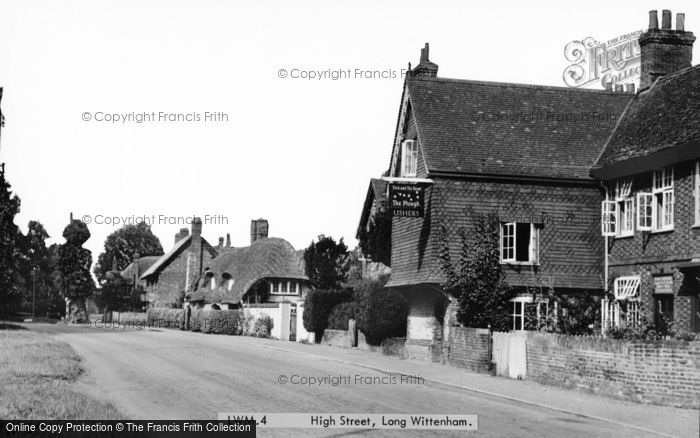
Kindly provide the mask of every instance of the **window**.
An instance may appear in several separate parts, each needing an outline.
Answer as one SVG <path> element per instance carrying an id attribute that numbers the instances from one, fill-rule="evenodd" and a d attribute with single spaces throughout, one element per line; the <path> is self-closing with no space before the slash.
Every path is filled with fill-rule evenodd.
<path id="1" fill-rule="evenodd" d="M 602 201 L 602 218 L 601 216 L 602 234 L 604 236 L 616 236 L 617 232 L 617 222 L 616 224 L 617 216 L 616 212 L 617 208 L 617 203 L 613 201 Z"/>
<path id="2" fill-rule="evenodd" d="M 616 205 L 616 226 L 617 224 L 616 236 L 619 237 L 632 236 L 634 233 L 634 199 L 632 196 L 632 178 L 627 179 L 622 181 L 618 181 L 616 185 L 615 197 Z"/>
<path id="3" fill-rule="evenodd" d="M 636 300 L 638 296 L 639 287 L 640 283 L 640 276 L 622 276 L 615 279 L 614 284 L 614 295 L 616 300 Z"/>
<path id="4" fill-rule="evenodd" d="M 298 282 L 289 280 L 285 280 L 281 281 L 274 281 L 270 282 L 270 293 L 277 295 L 297 295 L 299 290 L 299 286 Z"/>
<path id="5" fill-rule="evenodd" d="M 524 330 L 525 324 L 525 301 L 517 299 L 513 301 L 513 312 L 511 315 L 513 319 L 513 330 Z"/>
<path id="6" fill-rule="evenodd" d="M 415 140 L 405 140 L 402 145 L 401 168 L 401 177 L 415 177 L 417 173 L 417 145 Z"/>
<path id="7" fill-rule="evenodd" d="M 649 193 L 637 193 L 637 203 L 638 207 L 637 212 L 637 228 L 640 230 L 647 231 L 652 230 L 653 222 L 653 195 Z"/>
<path id="8" fill-rule="evenodd" d="M 534 224 L 521 222 L 511 222 L 501 224 L 501 261 L 509 263 L 538 263 L 538 240 L 539 230 Z"/>
<path id="9" fill-rule="evenodd" d="M 654 172 L 653 187 L 653 213 L 652 230 L 659 231 L 673 229 L 673 206 L 674 202 L 673 181 L 673 168 L 671 167 Z"/>
<path id="10" fill-rule="evenodd" d="M 694 219 L 694 226 L 700 226 L 700 161 L 695 162 L 694 183 L 694 196 L 695 200 Z"/>

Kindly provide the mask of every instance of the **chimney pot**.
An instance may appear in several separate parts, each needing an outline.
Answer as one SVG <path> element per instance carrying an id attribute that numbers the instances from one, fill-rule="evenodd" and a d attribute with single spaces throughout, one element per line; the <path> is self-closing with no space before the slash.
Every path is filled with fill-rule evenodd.
<path id="1" fill-rule="evenodd" d="M 658 15 L 657 10 L 653 10 L 649 11 L 649 29 L 657 29 L 659 28 L 658 19 Z"/>
<path id="2" fill-rule="evenodd" d="M 683 13 L 677 13 L 676 18 L 676 30 L 679 31 L 684 31 L 685 18 L 685 14 Z"/>
<path id="3" fill-rule="evenodd" d="M 671 29 L 671 11 L 669 10 L 663 10 L 662 13 L 662 29 Z"/>
<path id="4" fill-rule="evenodd" d="M 219 237 L 219 245 L 218 243 L 219 248 L 222 248 L 224 244 L 224 239 L 223 237 Z"/>

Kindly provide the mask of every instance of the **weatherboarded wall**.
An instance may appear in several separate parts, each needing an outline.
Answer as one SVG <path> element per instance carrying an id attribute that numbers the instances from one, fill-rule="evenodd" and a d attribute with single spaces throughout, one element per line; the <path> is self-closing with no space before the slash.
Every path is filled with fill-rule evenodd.
<path id="1" fill-rule="evenodd" d="M 697 408 L 700 403 L 700 342 L 674 341 L 639 341 L 631 342 L 594 337 L 579 337 L 529 332 L 527 342 L 527 378 L 545 383 L 583 389 L 631 401 L 689 408 Z"/>

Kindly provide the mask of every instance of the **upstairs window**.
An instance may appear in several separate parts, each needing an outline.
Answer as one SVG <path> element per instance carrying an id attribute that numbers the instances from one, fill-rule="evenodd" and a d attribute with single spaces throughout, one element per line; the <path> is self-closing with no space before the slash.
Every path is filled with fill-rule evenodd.
<path id="1" fill-rule="evenodd" d="M 617 182 L 615 194 L 617 227 L 616 234 L 617 237 L 624 237 L 634 235 L 634 199 L 632 195 L 632 179 L 630 178 L 625 180 Z"/>
<path id="2" fill-rule="evenodd" d="M 695 200 L 694 217 L 694 226 L 700 226 L 700 161 L 695 162 L 694 183 L 694 196 Z"/>
<path id="3" fill-rule="evenodd" d="M 639 230 L 662 231 L 672 230 L 674 226 L 674 194 L 673 171 L 673 167 L 668 167 L 653 173 L 652 193 L 637 193 L 637 226 Z"/>
<path id="4" fill-rule="evenodd" d="M 534 264 L 538 262 L 538 254 L 539 230 L 534 224 L 521 222 L 510 222 L 501 224 L 501 262 L 506 263 L 513 263 Z"/>
<path id="5" fill-rule="evenodd" d="M 415 177 L 417 174 L 417 145 L 415 140 L 407 140 L 402 143 L 401 166 L 401 177 Z"/>
<path id="6" fill-rule="evenodd" d="M 602 236 L 616 236 L 617 232 L 617 216 L 616 212 L 617 208 L 617 203 L 614 201 L 602 201 L 602 206 L 601 208 L 602 212 L 601 216 Z"/>
<path id="7" fill-rule="evenodd" d="M 270 281 L 270 293 L 274 295 L 298 295 L 299 289 L 299 284 L 297 281 L 285 280 L 280 281 Z"/>

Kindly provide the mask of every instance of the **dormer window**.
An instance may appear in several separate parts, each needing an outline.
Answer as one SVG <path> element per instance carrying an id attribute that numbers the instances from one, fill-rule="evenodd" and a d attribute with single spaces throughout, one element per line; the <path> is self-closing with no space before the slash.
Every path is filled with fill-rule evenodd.
<path id="1" fill-rule="evenodd" d="M 214 274 L 211 272 L 207 272 L 207 274 L 206 275 L 209 283 L 210 289 L 214 290 L 216 287 L 216 283 Z"/>
<path id="2" fill-rule="evenodd" d="M 417 163 L 418 159 L 417 155 L 417 145 L 415 140 L 407 140 L 402 143 L 401 166 L 401 177 L 415 177 L 417 174 Z"/>
<path id="3" fill-rule="evenodd" d="M 234 281 L 231 275 L 227 273 L 224 273 L 222 276 L 223 279 L 226 283 L 226 287 L 227 291 L 230 291 L 231 290 L 234 283 Z"/>

